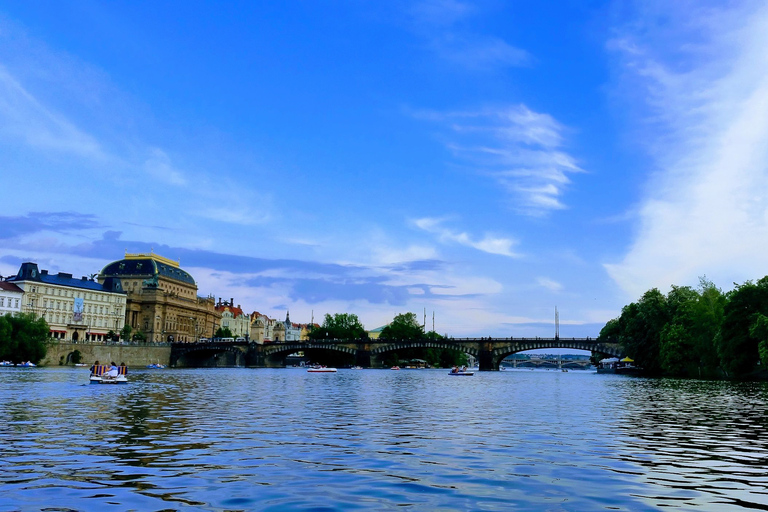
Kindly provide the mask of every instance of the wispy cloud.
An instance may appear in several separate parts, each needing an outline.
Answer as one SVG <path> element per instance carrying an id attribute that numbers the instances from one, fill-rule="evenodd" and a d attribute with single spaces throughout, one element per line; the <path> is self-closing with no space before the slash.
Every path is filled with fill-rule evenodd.
<path id="1" fill-rule="evenodd" d="M 537 282 L 540 286 L 545 288 L 553 292 L 559 292 L 563 290 L 563 285 L 556 281 L 546 277 L 537 277 Z"/>
<path id="2" fill-rule="evenodd" d="M 4 66 L 0 64 L 0 133 L 18 140 L 39 150 L 53 151 L 100 159 L 106 156 L 97 140 L 74 125 L 67 118 L 42 104 L 15 79 Z"/>
<path id="3" fill-rule="evenodd" d="M 750 1 L 725 4 L 710 2 L 676 4 L 662 3 L 642 4 L 641 13 L 630 27 L 621 29 L 608 47 L 617 53 L 627 79 L 619 85 L 631 102 L 647 97 L 643 134 L 659 170 L 652 176 L 639 210 L 640 224 L 637 236 L 622 262 L 605 266 L 615 281 L 634 297 L 654 285 L 666 290 L 669 285 L 694 283 L 697 276 L 705 274 L 722 283 L 764 276 L 768 263 L 764 240 L 768 239 L 768 57 L 768 6 Z"/>
<path id="4" fill-rule="evenodd" d="M 480 14 L 480 9 L 472 3 L 452 0 L 426 0 L 415 3 L 409 11 L 413 21 L 414 31 L 426 39 L 428 47 L 444 60 L 456 63 L 465 68 L 479 70 L 494 70 L 498 68 L 515 67 L 529 64 L 532 60 L 530 55 L 526 50 L 513 46 L 499 37 L 483 34 L 464 29 L 462 22 L 468 18 Z"/>
<path id="5" fill-rule="evenodd" d="M 168 155 L 162 149 L 156 148 L 149 148 L 150 155 L 143 165 L 144 170 L 153 178 L 157 181 L 176 186 L 182 186 L 187 184 L 187 181 L 183 174 L 178 169 L 174 168 Z"/>
<path id="6" fill-rule="evenodd" d="M 465 232 L 455 231 L 444 226 L 445 219 L 433 218 L 420 218 L 413 221 L 415 226 L 427 232 L 437 235 L 437 238 L 443 243 L 453 243 L 473 248 L 483 252 L 510 257 L 516 257 L 520 256 L 513 251 L 513 247 L 517 245 L 517 241 L 510 238 L 497 237 L 486 234 L 480 240 Z"/>
<path id="7" fill-rule="evenodd" d="M 510 206 L 520 213 L 535 216 L 566 207 L 561 198 L 566 188 L 571 182 L 569 175 L 583 171 L 574 158 L 563 149 L 565 127 L 548 114 L 534 112 L 524 105 L 517 105 L 491 110 L 452 112 L 448 113 L 428 112 L 417 112 L 417 117 L 441 122 L 450 127 L 454 135 L 449 137 L 448 146 L 463 163 L 470 166 L 480 174 L 491 177 L 511 196 Z"/>

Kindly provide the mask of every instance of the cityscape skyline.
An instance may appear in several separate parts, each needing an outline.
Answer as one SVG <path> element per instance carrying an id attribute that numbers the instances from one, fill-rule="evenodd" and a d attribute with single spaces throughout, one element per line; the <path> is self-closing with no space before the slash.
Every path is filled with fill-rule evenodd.
<path id="1" fill-rule="evenodd" d="M 562 3 L 556 10 L 536 2 L 429 0 L 372 5 L 350 1 L 288 5 L 244 2 L 186 5 L 86 1 L 42 6 L 0 0 L 0 160 L 4 189 L 0 219 L 0 276 L 13 275 L 26 260 L 51 270 L 89 276 L 126 253 L 155 253 L 178 261 L 196 280 L 201 294 L 235 298 L 247 310 L 308 322 L 329 313 L 355 313 L 368 330 L 380 327 L 402 312 L 435 315 L 437 332 L 451 336 L 552 336 L 557 306 L 562 337 L 596 336 L 603 325 L 650 287 L 695 286 L 703 275 L 723 289 L 766 274 L 768 261 L 761 244 L 768 233 L 768 57 L 768 8 L 762 2 L 622 2 Z"/>

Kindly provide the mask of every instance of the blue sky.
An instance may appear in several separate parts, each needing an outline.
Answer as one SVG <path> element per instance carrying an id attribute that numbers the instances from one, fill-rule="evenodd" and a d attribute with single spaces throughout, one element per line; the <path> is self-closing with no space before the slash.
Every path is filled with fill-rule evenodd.
<path id="1" fill-rule="evenodd" d="M 3 188 L 0 215 L 0 275 L 15 274 L 21 261 L 37 261 L 45 269 L 88 275 L 129 252 L 153 251 L 179 261 L 198 281 L 200 294 L 235 299 L 243 308 L 303 322 L 336 311 L 356 313 L 367 328 L 375 328 L 408 310 L 435 319 L 436 331 L 455 336 L 552 336 L 555 306 L 560 310 L 561 336 L 596 336 L 604 323 L 649 288 L 696 284 L 704 274 L 722 288 L 767 274 L 768 209 L 768 9 L 762 2 L 654 1 L 333 1 L 307 2 L 0 2 L 0 165 Z"/>

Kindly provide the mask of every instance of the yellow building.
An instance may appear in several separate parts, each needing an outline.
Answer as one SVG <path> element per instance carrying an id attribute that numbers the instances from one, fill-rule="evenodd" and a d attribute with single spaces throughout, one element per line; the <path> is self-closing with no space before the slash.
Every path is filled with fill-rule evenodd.
<path id="1" fill-rule="evenodd" d="M 179 262 L 151 253 L 128 254 L 122 259 L 111 263 L 104 267 L 97 279 L 101 283 L 113 278 L 119 278 L 127 295 L 125 323 L 135 331 L 142 331 L 148 342 L 172 341 L 191 342 L 203 337 L 211 338 L 220 323 L 221 314 L 216 311 L 214 297 L 199 297 L 197 285 L 191 275 L 179 267 Z"/>

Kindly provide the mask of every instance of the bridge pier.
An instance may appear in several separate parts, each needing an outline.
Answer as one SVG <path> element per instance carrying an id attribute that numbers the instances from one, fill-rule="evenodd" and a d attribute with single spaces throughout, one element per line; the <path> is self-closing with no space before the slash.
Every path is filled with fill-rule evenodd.
<path id="1" fill-rule="evenodd" d="M 494 361 L 493 352 L 490 350 L 480 350 L 478 354 L 478 358 L 479 368 L 480 371 L 498 371 L 498 364 Z"/>
<path id="2" fill-rule="evenodd" d="M 356 365 L 365 368 L 370 368 L 371 366 L 372 359 L 370 350 L 365 350 L 361 349 L 356 352 L 355 357 L 355 361 Z"/>

